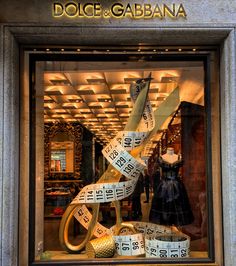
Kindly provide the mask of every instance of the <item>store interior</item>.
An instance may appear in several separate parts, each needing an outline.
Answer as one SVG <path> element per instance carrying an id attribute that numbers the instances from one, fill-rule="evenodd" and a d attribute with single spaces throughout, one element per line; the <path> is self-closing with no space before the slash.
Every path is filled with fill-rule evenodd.
<path id="1" fill-rule="evenodd" d="M 68 254 L 61 247 L 58 234 L 61 218 L 68 205 L 84 186 L 96 183 L 109 164 L 102 154 L 102 149 L 125 127 L 133 107 L 133 103 L 130 96 L 130 84 L 146 77 L 151 73 L 151 80 L 148 98 L 154 111 L 162 104 L 175 89 L 179 88 L 180 103 L 157 132 L 147 144 L 142 152 L 141 157 L 147 166 L 149 177 L 148 185 L 142 179 L 139 194 L 141 211 L 138 215 L 134 213 L 132 195 L 121 202 L 121 214 L 124 221 L 133 221 L 150 222 L 150 212 L 157 184 L 157 174 L 159 170 L 158 159 L 170 146 L 183 160 L 183 165 L 180 169 L 179 175 L 186 189 L 194 218 L 192 223 L 177 227 L 191 238 L 190 254 L 194 257 L 208 257 L 207 200 L 206 149 L 206 99 L 204 66 L 202 61 L 164 61 L 128 60 L 126 61 L 80 61 L 76 62 L 68 61 L 42 61 L 37 63 L 36 72 L 36 126 L 39 130 L 36 136 L 36 161 L 42 161 L 36 167 L 36 191 L 40 191 L 36 203 L 36 245 L 35 249 L 37 256 L 48 251 L 53 258 L 68 259 L 77 255 Z M 111 227 L 115 222 L 115 208 L 111 203 L 100 204 L 99 221 L 104 226 Z M 86 231 L 75 218 L 69 227 L 69 238 L 72 243 L 78 243 L 85 237 Z M 44 243 L 41 251 L 38 243 Z"/>

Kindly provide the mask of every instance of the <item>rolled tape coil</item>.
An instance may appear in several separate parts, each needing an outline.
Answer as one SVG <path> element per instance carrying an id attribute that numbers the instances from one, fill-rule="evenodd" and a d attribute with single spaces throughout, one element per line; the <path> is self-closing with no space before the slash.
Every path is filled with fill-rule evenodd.
<path id="1" fill-rule="evenodd" d="M 138 234 L 128 235 L 120 235 L 118 236 L 114 235 L 115 231 L 115 226 L 109 229 L 103 226 L 98 222 L 94 230 L 94 235 L 100 239 L 104 236 L 108 235 L 113 237 L 115 244 L 116 251 L 119 255 L 124 256 L 136 256 L 146 254 L 147 257 L 157 257 L 161 258 L 168 257 L 189 257 L 189 245 L 190 241 L 189 237 L 183 234 L 179 235 L 178 233 L 178 239 L 174 240 L 170 227 L 155 224 L 151 223 L 139 222 L 132 221 L 131 223 L 134 227 Z M 75 213 L 75 218 L 87 229 L 92 216 L 84 205 Z M 167 241 L 159 238 L 164 236 L 168 237 L 171 236 L 172 241 Z M 130 233 L 123 230 L 123 233 Z M 186 238 L 186 240 L 182 239 Z"/>
<path id="2" fill-rule="evenodd" d="M 189 257 L 190 239 L 187 235 L 183 234 L 160 234 L 158 235 L 145 236 L 145 249 L 146 257 L 171 258 L 180 258 Z"/>

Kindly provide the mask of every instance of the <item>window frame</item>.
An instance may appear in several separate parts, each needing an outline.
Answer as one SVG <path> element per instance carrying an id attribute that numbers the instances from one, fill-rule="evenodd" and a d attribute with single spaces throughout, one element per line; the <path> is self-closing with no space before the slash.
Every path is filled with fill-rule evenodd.
<path id="1" fill-rule="evenodd" d="M 208 258 L 190 258 L 174 260 L 172 259 L 155 259 L 145 258 L 119 259 L 112 258 L 106 259 L 89 259 L 77 261 L 69 260 L 71 261 L 35 261 L 34 249 L 35 245 L 35 169 L 36 163 L 35 156 L 36 132 L 35 127 L 36 123 L 35 110 L 35 88 L 36 66 L 36 61 L 77 61 L 81 60 L 94 61 L 104 61 L 105 57 L 108 57 L 110 61 L 120 61 L 128 58 L 131 55 L 127 52 L 126 54 L 96 54 L 92 53 L 84 54 L 65 54 L 33 53 L 29 55 L 29 74 L 30 100 L 29 104 L 31 112 L 30 113 L 30 152 L 29 156 L 31 157 L 29 168 L 30 177 L 29 180 L 29 261 L 30 265 L 95 265 L 103 264 L 105 265 L 126 264 L 184 264 L 198 264 L 212 263 L 215 261 L 214 242 L 214 228 L 211 226 L 214 224 L 213 213 L 212 177 L 212 161 L 211 120 L 212 116 L 211 101 L 211 69 L 210 65 L 211 55 L 209 52 L 198 54 L 179 54 L 175 53 L 171 54 L 159 54 L 153 55 L 151 60 L 168 61 L 202 61 L 204 66 L 205 99 L 206 107 L 206 155 L 207 167 L 206 171 L 207 181 L 207 202 L 208 224 Z M 137 59 L 144 55 L 136 54 Z"/>

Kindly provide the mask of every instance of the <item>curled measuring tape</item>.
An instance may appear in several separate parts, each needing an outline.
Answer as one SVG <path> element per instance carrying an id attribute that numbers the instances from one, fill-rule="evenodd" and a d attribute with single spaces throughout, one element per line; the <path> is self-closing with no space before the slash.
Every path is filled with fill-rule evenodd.
<path id="1" fill-rule="evenodd" d="M 187 235 L 180 233 L 182 234 L 168 234 L 150 235 L 145 237 L 145 247 L 146 257 L 170 258 L 181 258 L 188 257 L 189 255 L 190 239 Z"/>
<path id="2" fill-rule="evenodd" d="M 146 255 L 146 257 L 171 258 L 183 258 L 189 256 L 190 238 L 186 235 L 182 233 L 177 232 L 173 232 L 170 227 L 151 223 L 149 223 L 132 221 L 128 223 L 133 225 L 136 232 L 135 234 L 130 235 L 130 230 L 125 227 L 120 231 L 121 235 L 115 235 L 115 226 L 109 229 L 105 228 L 105 227 L 98 223 L 97 224 L 94 233 L 95 236 L 100 237 L 107 235 L 113 236 L 114 241 L 117 254 L 123 256 L 131 256 Z M 91 218 L 91 214 L 79 212 L 74 216 L 87 230 L 88 226 L 87 220 L 88 222 Z"/>
<path id="3" fill-rule="evenodd" d="M 154 131 L 158 129 L 168 116 L 172 113 L 179 103 L 178 94 L 174 93 L 169 99 L 168 108 L 164 105 L 154 114 L 147 96 L 150 83 L 150 78 L 139 80 L 130 86 L 131 98 L 134 103 L 134 107 L 131 114 L 124 131 L 118 133 L 116 137 L 102 150 L 103 154 L 110 164 L 107 170 L 96 184 L 89 185 L 83 188 L 71 203 L 62 217 L 59 234 L 60 242 L 65 249 L 70 252 L 78 252 L 83 249 L 93 235 L 96 237 L 103 237 L 107 235 L 112 235 L 114 239 L 117 252 L 120 255 L 141 255 L 145 253 L 145 242 L 144 237 L 149 232 L 155 231 L 149 223 L 145 228 L 141 225 L 135 227 L 133 223 L 126 224 L 122 223 L 119 205 L 119 201 L 129 196 L 133 193 L 136 184 L 140 174 L 146 167 L 144 163 L 138 158 L 140 152 L 150 138 Z M 97 222 L 99 210 L 99 204 L 105 202 L 114 202 L 116 210 L 116 225 L 109 229 L 103 226 Z M 87 235 L 82 243 L 76 246 L 72 245 L 68 239 L 68 229 L 70 221 L 74 216 L 88 231 Z M 132 230 L 132 234 L 126 235 L 119 234 L 124 228 Z M 127 177 L 126 181 L 119 182 L 121 175 Z M 92 208 L 92 214 L 87 207 L 87 203 Z M 162 123 L 156 124 L 157 117 Z M 164 234 L 169 230 L 165 229 Z"/>

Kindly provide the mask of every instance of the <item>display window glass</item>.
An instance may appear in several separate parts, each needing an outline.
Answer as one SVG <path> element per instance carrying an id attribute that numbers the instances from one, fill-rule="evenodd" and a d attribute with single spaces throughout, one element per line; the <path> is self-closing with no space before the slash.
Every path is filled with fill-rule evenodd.
<path id="1" fill-rule="evenodd" d="M 115 263 L 160 263 L 173 262 L 177 263 L 209 261 L 213 260 L 213 223 L 211 186 L 212 172 L 210 132 L 211 124 L 209 74 L 207 57 L 194 55 L 172 56 L 129 54 L 106 54 L 84 54 L 54 59 L 49 56 L 37 57 L 31 62 L 31 75 L 35 77 L 34 82 L 31 86 L 31 156 L 34 168 L 31 172 L 31 181 L 33 185 L 31 218 L 33 222 L 30 241 L 34 247 L 32 254 L 34 261 L 44 263 L 55 261 L 66 263 L 83 263 L 104 261 Z"/>

